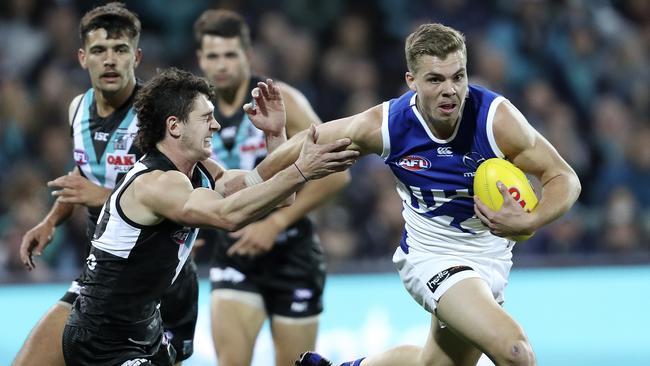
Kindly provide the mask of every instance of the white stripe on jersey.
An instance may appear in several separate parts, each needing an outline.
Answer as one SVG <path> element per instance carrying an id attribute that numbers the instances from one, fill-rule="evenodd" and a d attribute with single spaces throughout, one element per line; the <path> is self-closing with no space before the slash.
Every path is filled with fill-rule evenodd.
<path id="1" fill-rule="evenodd" d="M 92 245 L 101 250 L 122 258 L 128 258 L 132 250 L 135 246 L 141 230 L 129 224 L 122 218 L 117 210 L 117 200 L 120 195 L 120 192 L 128 186 L 127 184 L 121 184 L 114 193 L 111 194 L 109 202 L 104 203 L 109 205 L 109 212 L 110 216 L 102 235 L 92 240 Z M 126 183 L 135 174 L 148 168 L 143 163 L 137 162 L 124 178 L 123 182 Z M 106 210 L 102 209 L 101 213 L 98 220 L 98 226 L 102 223 Z"/>
<path id="2" fill-rule="evenodd" d="M 494 99 L 491 104 L 488 113 L 486 121 L 486 131 L 489 143 L 495 155 L 503 159 L 505 156 L 499 148 L 496 142 L 493 129 L 494 116 L 497 108 L 500 103 L 506 100 L 504 97 L 500 96 Z"/>
<path id="3" fill-rule="evenodd" d="M 381 158 L 385 160 L 390 155 L 390 151 L 391 143 L 390 145 L 389 123 L 388 125 L 389 109 L 390 103 L 385 101 L 382 105 L 382 123 L 381 130 L 383 145 L 382 153 L 381 154 Z"/>

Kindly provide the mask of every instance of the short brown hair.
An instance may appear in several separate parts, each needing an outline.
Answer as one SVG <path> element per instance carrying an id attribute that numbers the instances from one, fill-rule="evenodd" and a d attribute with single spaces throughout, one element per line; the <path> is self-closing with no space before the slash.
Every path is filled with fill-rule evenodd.
<path id="1" fill-rule="evenodd" d="M 220 10 L 210 9 L 203 12 L 194 24 L 194 33 L 197 50 L 201 48 L 203 36 L 208 35 L 218 36 L 226 38 L 230 38 L 239 37 L 242 45 L 245 50 L 251 49 L 252 45 L 249 27 L 241 15 L 233 11 L 220 9 Z"/>
<path id="2" fill-rule="evenodd" d="M 126 8 L 125 4 L 118 2 L 112 2 L 101 6 L 97 7 L 89 11 L 82 17 L 79 28 L 79 34 L 83 44 L 85 44 L 88 32 L 102 28 L 107 31 L 107 38 L 112 39 L 125 35 L 137 45 L 138 43 L 141 30 L 141 23 L 137 15 L 133 12 Z"/>
<path id="3" fill-rule="evenodd" d="M 467 55 L 464 35 L 460 32 L 454 29 L 438 23 L 420 25 L 416 30 L 407 37 L 405 47 L 406 59 L 408 70 L 412 72 L 416 72 L 419 57 L 423 55 L 428 55 L 443 58 L 452 53 L 461 50 L 465 56 Z"/>
<path id="4" fill-rule="evenodd" d="M 164 138 L 167 117 L 176 116 L 183 122 L 187 121 L 195 98 L 200 94 L 206 95 L 213 103 L 215 99 L 214 90 L 206 80 L 189 72 L 175 68 L 164 70 L 147 82 L 136 95 L 134 105 L 138 120 L 138 131 L 135 142 L 144 154 L 154 149 L 156 144 Z"/>

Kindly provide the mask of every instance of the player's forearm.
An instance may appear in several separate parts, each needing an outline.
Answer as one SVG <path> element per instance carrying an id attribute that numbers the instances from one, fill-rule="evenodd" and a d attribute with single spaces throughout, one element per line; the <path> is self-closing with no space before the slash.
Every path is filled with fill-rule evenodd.
<path id="1" fill-rule="evenodd" d="M 533 212 L 531 216 L 533 220 L 531 226 L 536 230 L 556 219 L 568 211 L 576 201 L 581 191 L 581 185 L 577 176 L 572 172 L 557 175 L 547 180 L 542 189 L 542 198 Z"/>
<path id="2" fill-rule="evenodd" d="M 65 221 L 70 217 L 74 210 L 75 204 L 69 203 L 64 203 L 57 199 L 52 207 L 48 213 L 42 221 L 47 222 L 54 227 L 58 226 Z"/>
<path id="3" fill-rule="evenodd" d="M 275 221 L 278 226 L 285 229 L 306 215 L 310 212 L 324 204 L 328 199 L 338 192 L 350 182 L 350 174 L 346 171 L 330 175 L 320 179 L 308 182 L 297 195 L 295 202 L 288 206 L 275 211 L 269 218 Z"/>
<path id="4" fill-rule="evenodd" d="M 94 195 L 91 200 L 90 199 L 86 206 L 93 207 L 102 207 L 110 195 L 112 191 L 112 190 L 102 187 L 98 187 Z"/>
<path id="5" fill-rule="evenodd" d="M 301 133 L 294 136 L 290 139 L 276 148 L 273 152 L 266 156 L 264 160 L 255 168 L 255 172 L 259 175 L 259 180 L 264 181 L 272 177 L 278 172 L 288 167 L 295 162 L 299 155 L 306 133 Z M 243 189 L 247 186 L 246 181 L 246 175 L 241 174 L 225 180 L 224 181 L 222 194 L 227 197 Z"/>
<path id="6" fill-rule="evenodd" d="M 269 154 L 276 150 L 277 148 L 287 141 L 287 139 L 285 129 L 283 129 L 281 133 L 275 135 L 267 132 L 265 132 L 266 147 Z"/>
<path id="7" fill-rule="evenodd" d="M 295 162 L 299 155 L 307 132 L 303 131 L 279 146 L 262 161 L 255 169 L 264 181 Z"/>
<path id="8" fill-rule="evenodd" d="M 199 226 L 207 226 L 224 229 L 229 231 L 236 230 L 251 222 L 256 220 L 269 212 L 304 184 L 304 179 L 295 167 L 291 166 L 264 182 L 237 192 L 223 199 L 210 199 L 199 192 L 193 193 L 183 209 L 184 221 Z"/>

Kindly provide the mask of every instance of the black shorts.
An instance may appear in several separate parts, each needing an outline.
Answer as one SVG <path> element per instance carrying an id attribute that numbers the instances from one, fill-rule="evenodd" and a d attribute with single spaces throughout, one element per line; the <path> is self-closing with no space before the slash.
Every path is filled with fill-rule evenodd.
<path id="1" fill-rule="evenodd" d="M 62 343 L 64 359 L 67 366 L 112 366 L 121 365 L 130 360 L 129 365 L 145 365 L 170 366 L 174 365 L 175 351 L 171 345 L 167 342 L 158 323 L 158 331 L 145 336 L 128 333 L 120 334 L 104 331 L 94 331 L 88 328 L 67 324 L 64 329 Z"/>
<path id="2" fill-rule="evenodd" d="M 72 281 L 70 286 L 66 292 L 60 299 L 60 301 L 67 303 L 71 305 L 72 305 L 79 295 L 80 288 L 79 279 L 80 278 L 78 278 L 73 281 Z"/>
<path id="3" fill-rule="evenodd" d="M 190 257 L 186 262 L 174 283 L 168 288 L 161 299 L 161 314 L 166 337 L 171 343 L 176 351 L 176 362 L 182 361 L 190 357 L 193 352 L 193 342 L 198 313 L 198 299 L 199 293 L 196 266 Z M 79 295 L 79 278 L 77 278 L 63 296 L 59 300 L 72 305 Z"/>
<path id="4" fill-rule="evenodd" d="M 176 362 L 182 361 L 190 357 L 193 352 L 193 342 L 198 313 L 198 298 L 199 294 L 198 281 L 196 266 L 190 257 L 187 261 L 174 282 L 165 292 L 161 300 L 161 304 L 160 308 L 165 334 L 176 351 Z"/>
<path id="5" fill-rule="evenodd" d="M 309 221 L 301 220 L 298 225 L 308 225 L 293 231 L 296 235 L 291 235 L 291 229 L 284 232 L 289 234 L 281 236 L 270 252 L 257 257 L 228 256 L 225 252 L 228 246 L 216 245 L 210 272 L 211 287 L 213 291 L 219 289 L 232 289 L 257 293 L 262 296 L 267 314 L 296 318 L 308 317 L 319 314 L 323 311 L 322 300 L 325 278 L 325 264 L 322 249 Z"/>

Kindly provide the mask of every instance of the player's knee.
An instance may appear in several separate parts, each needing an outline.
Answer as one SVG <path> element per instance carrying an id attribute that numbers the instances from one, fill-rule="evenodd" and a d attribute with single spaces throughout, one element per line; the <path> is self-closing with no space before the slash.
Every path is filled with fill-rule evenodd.
<path id="1" fill-rule="evenodd" d="M 499 355 L 496 355 L 497 365 L 529 366 L 536 365 L 534 353 L 530 344 L 523 333 L 521 335 L 505 342 L 499 351 Z"/>

